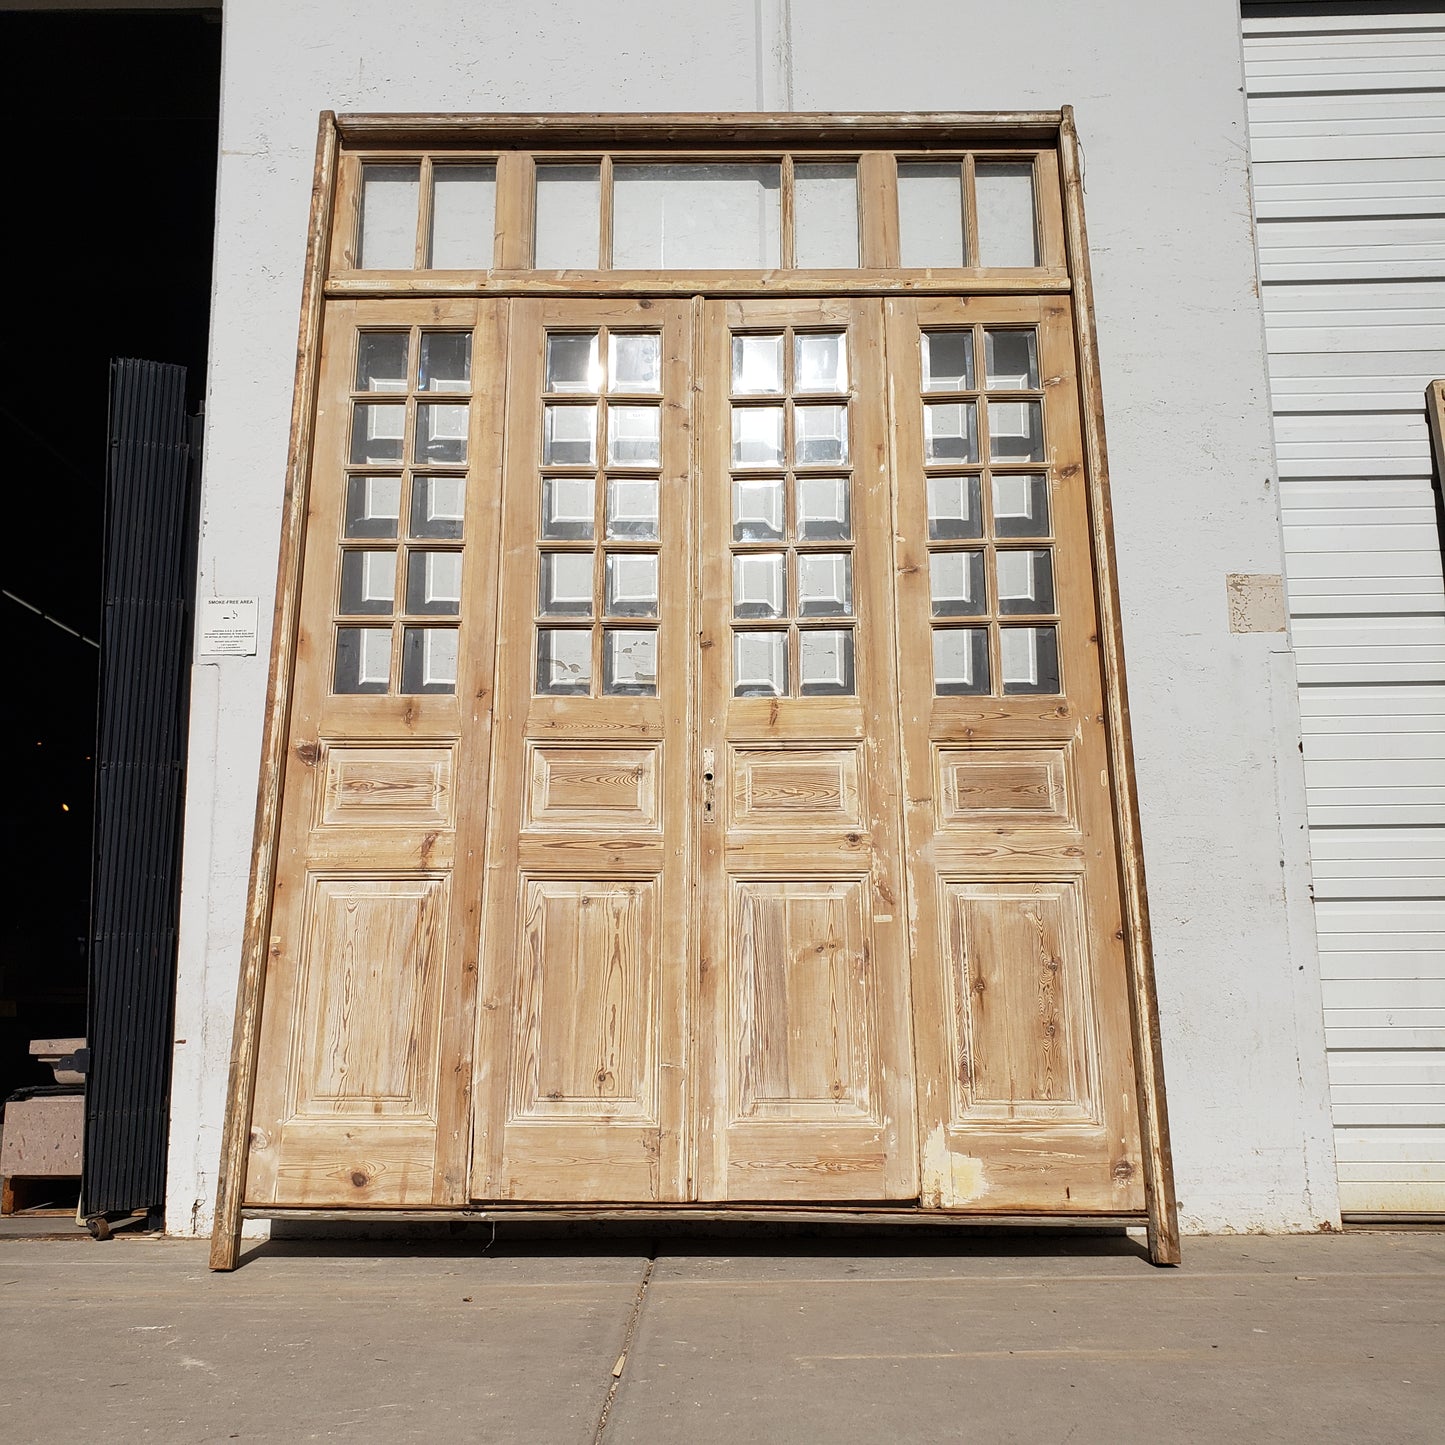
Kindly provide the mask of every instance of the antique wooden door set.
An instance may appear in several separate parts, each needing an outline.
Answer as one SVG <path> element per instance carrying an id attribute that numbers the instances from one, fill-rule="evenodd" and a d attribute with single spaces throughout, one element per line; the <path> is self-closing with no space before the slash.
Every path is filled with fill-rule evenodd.
<path id="1" fill-rule="evenodd" d="M 231 1268 L 242 1217 L 713 1211 L 1147 1223 L 1155 1260 L 1178 1258 L 1112 562 L 1102 430 L 1072 119 L 1065 113 L 999 117 L 322 117 L 257 840 L 212 1264 Z"/>

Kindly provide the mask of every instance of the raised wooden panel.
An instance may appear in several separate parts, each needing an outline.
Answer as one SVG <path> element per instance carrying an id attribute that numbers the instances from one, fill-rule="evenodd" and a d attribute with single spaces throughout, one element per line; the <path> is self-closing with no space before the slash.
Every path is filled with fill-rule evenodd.
<path id="1" fill-rule="evenodd" d="M 1079 884 L 1053 881 L 1017 883 L 945 882 L 941 884 L 950 998 L 949 1020 L 955 1124 L 1099 1122 L 1098 1047 L 1091 1006 Z"/>
<path id="2" fill-rule="evenodd" d="M 433 1117 L 435 1109 L 438 997 L 446 925 L 447 881 L 434 877 L 363 879 L 314 877 L 309 880 L 303 950 L 297 994 L 296 1054 L 292 1061 L 293 1115 Z"/>
<path id="3" fill-rule="evenodd" d="M 533 744 L 528 747 L 528 782 L 526 827 L 538 830 L 574 830 L 580 827 L 654 829 L 659 826 L 658 787 L 660 748 Z"/>
<path id="4" fill-rule="evenodd" d="M 762 881 L 733 880 L 731 913 L 732 947 L 737 973 L 734 1027 L 736 1055 L 732 1094 L 735 1119 L 824 1120 L 871 1118 L 876 1054 L 864 883 L 857 880 Z"/>
<path id="5" fill-rule="evenodd" d="M 1070 801 L 1065 749 L 1045 747 L 997 747 L 972 745 L 935 747 L 935 793 L 940 828 L 957 827 L 998 820 L 1018 824 L 1072 825 L 1075 813 Z"/>
<path id="6" fill-rule="evenodd" d="M 731 750 L 732 826 L 771 829 L 862 826 L 862 768 L 860 750 L 854 747 L 832 748 L 788 747 L 761 748 L 735 747 Z"/>
<path id="7" fill-rule="evenodd" d="M 453 822 L 453 749 L 449 747 L 368 747 L 328 745 L 325 749 L 325 782 L 320 796 L 322 825 L 375 828 L 398 827 L 451 827 Z"/>
<path id="8" fill-rule="evenodd" d="M 510 1089 L 509 1120 L 654 1120 L 657 1107 L 655 1069 L 658 884 L 651 880 L 617 882 L 568 879 L 524 879 L 521 886 L 517 1028 Z"/>

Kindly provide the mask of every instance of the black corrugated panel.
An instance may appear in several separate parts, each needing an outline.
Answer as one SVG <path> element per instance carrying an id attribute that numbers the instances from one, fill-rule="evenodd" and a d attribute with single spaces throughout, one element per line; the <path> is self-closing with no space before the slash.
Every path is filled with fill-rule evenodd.
<path id="1" fill-rule="evenodd" d="M 157 1216 L 163 1204 L 176 950 L 189 626 L 193 580 L 194 482 L 184 367 L 136 360 L 112 361 L 103 625 L 101 661 L 88 1015 L 89 1050 L 82 1206 L 87 1216 L 147 1209 Z"/>

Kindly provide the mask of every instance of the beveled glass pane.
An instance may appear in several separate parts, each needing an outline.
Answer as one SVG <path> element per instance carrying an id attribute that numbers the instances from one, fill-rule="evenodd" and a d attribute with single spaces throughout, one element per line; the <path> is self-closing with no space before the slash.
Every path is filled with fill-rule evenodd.
<path id="1" fill-rule="evenodd" d="M 464 404 L 428 404 L 418 404 L 415 458 L 418 462 L 429 462 L 435 464 L 463 464 L 467 459 L 469 408 Z"/>
<path id="2" fill-rule="evenodd" d="M 361 332 L 358 338 L 358 360 L 355 390 L 371 392 L 406 392 L 407 386 L 409 335 L 405 333 Z"/>
<path id="3" fill-rule="evenodd" d="M 413 269 L 415 265 L 420 169 L 415 165 L 366 165 L 362 171 L 362 199 L 358 246 L 358 267 L 365 269 Z"/>
<path id="4" fill-rule="evenodd" d="M 978 461 L 977 406 L 975 402 L 926 404 L 924 408 L 925 461 L 933 463 L 946 462 L 974 462 Z"/>
<path id="5" fill-rule="evenodd" d="M 543 497 L 541 531 L 543 538 L 555 540 L 591 540 L 594 533 L 595 479 L 590 476 L 576 477 L 547 477 L 543 479 Z"/>
<path id="6" fill-rule="evenodd" d="M 401 496 L 401 476 L 353 476 L 348 478 L 345 525 L 345 535 L 349 538 L 395 538 L 398 532 Z"/>
<path id="7" fill-rule="evenodd" d="M 410 535 L 417 538 L 457 539 L 463 534 L 465 478 L 459 475 L 413 475 Z"/>
<path id="8" fill-rule="evenodd" d="M 775 163 L 724 163 L 615 164 L 613 172 L 612 240 L 614 269 L 770 269 L 780 266 L 781 210 L 780 167 Z"/>
<path id="9" fill-rule="evenodd" d="M 939 628 L 933 634 L 935 693 L 939 696 L 985 694 L 990 691 L 987 635 L 985 627 L 969 628 Z"/>
<path id="10" fill-rule="evenodd" d="M 780 395 L 783 391 L 783 335 L 734 335 L 732 339 L 732 392 L 737 395 Z"/>
<path id="11" fill-rule="evenodd" d="M 549 404 L 544 409 L 543 464 L 548 465 L 596 465 L 596 427 L 597 409 L 595 405 L 575 405 Z"/>
<path id="12" fill-rule="evenodd" d="M 411 551 L 408 560 L 407 595 L 406 611 L 413 614 L 456 615 L 460 609 L 462 566 L 462 553 L 449 551 Z"/>
<path id="13" fill-rule="evenodd" d="M 493 263 L 495 222 L 496 168 L 491 165 L 436 165 L 433 171 L 433 203 L 428 264 L 435 269 L 490 269 Z"/>
<path id="14" fill-rule="evenodd" d="M 732 466 L 737 467 L 778 467 L 783 462 L 783 442 L 784 412 L 782 407 L 734 407 L 732 411 Z"/>
<path id="15" fill-rule="evenodd" d="M 853 634 L 851 630 L 804 630 L 799 633 L 799 691 L 802 696 L 851 695 L 855 692 Z"/>
<path id="16" fill-rule="evenodd" d="M 990 458 L 996 461 L 1027 461 L 1036 462 L 1044 460 L 1041 405 L 1038 401 L 1008 402 L 990 401 L 988 413 L 990 436 Z"/>
<path id="17" fill-rule="evenodd" d="M 539 628 L 537 634 L 537 692 L 541 694 L 562 695 L 588 695 L 591 687 L 591 631 L 586 629 L 563 629 Z"/>
<path id="18" fill-rule="evenodd" d="M 542 270 L 597 269 L 599 262 L 600 212 L 600 173 L 598 165 L 541 165 L 536 168 L 534 236 L 534 268 Z"/>
<path id="19" fill-rule="evenodd" d="M 372 628 L 342 627 L 337 630 L 337 639 L 333 691 L 339 694 L 385 693 L 389 686 L 392 640 L 391 628 Z"/>
<path id="20" fill-rule="evenodd" d="M 742 697 L 756 696 L 771 697 L 785 696 L 788 690 L 787 633 L 781 630 L 768 631 L 734 632 L 734 695 Z"/>
<path id="21" fill-rule="evenodd" d="M 827 541 L 847 539 L 851 534 L 850 507 L 850 486 L 848 477 L 825 477 L 799 476 L 795 482 L 797 506 L 797 535 L 801 541 Z"/>
<path id="22" fill-rule="evenodd" d="M 983 535 L 980 479 L 976 476 L 932 476 L 927 481 L 928 531 L 930 540 L 977 538 Z"/>
<path id="23" fill-rule="evenodd" d="M 659 482 L 655 479 L 612 478 L 608 480 L 606 496 L 606 535 L 610 538 L 628 538 L 642 540 L 657 540 L 659 535 Z"/>
<path id="24" fill-rule="evenodd" d="M 546 390 L 551 393 L 599 393 L 603 379 L 599 362 L 598 333 L 588 333 L 554 333 L 548 335 L 546 347 Z"/>
<path id="25" fill-rule="evenodd" d="M 1050 613 L 1054 611 L 1054 593 L 1050 550 L 1000 550 L 995 553 L 1000 614 L 1008 615 Z"/>
<path id="26" fill-rule="evenodd" d="M 935 552 L 930 555 L 930 588 L 933 616 L 940 617 L 981 615 L 987 610 L 983 553 L 976 551 Z"/>
<path id="27" fill-rule="evenodd" d="M 1060 690 L 1057 631 L 1054 626 L 1035 627 L 1005 627 L 1000 630 L 1001 665 L 1004 694 L 1057 694 Z"/>
<path id="28" fill-rule="evenodd" d="M 793 391 L 798 394 L 845 393 L 848 389 L 847 342 L 846 333 L 794 334 L 794 378 Z"/>
<path id="29" fill-rule="evenodd" d="M 763 541 L 782 540 L 784 524 L 784 485 L 781 478 L 759 478 L 755 479 L 735 479 L 733 483 L 733 541 Z"/>
<path id="30" fill-rule="evenodd" d="M 794 200 L 795 264 L 798 268 L 853 269 L 859 266 L 859 232 L 856 163 L 794 164 Z"/>
<path id="31" fill-rule="evenodd" d="M 1037 474 L 1024 474 L 994 473 L 992 480 L 994 520 L 994 534 L 999 537 L 1022 537 L 1045 536 L 1050 532 L 1047 477 Z"/>
<path id="32" fill-rule="evenodd" d="M 407 627 L 403 630 L 402 682 L 401 692 L 405 694 L 450 694 L 456 691 L 458 660 L 458 630 L 454 628 L 429 628 Z"/>
<path id="33" fill-rule="evenodd" d="M 592 611 L 593 554 L 589 552 L 542 552 L 540 559 L 539 612 L 546 616 L 590 616 Z"/>
<path id="34" fill-rule="evenodd" d="M 603 634 L 603 692 L 607 695 L 636 696 L 657 696 L 657 633 L 653 630 L 607 628 Z"/>
<path id="35" fill-rule="evenodd" d="M 396 462 L 401 461 L 406 414 L 405 403 L 359 403 L 354 406 L 350 458 L 353 464 Z"/>
<path id="36" fill-rule="evenodd" d="M 968 391 L 974 389 L 974 343 L 972 330 L 924 332 L 921 339 L 922 355 L 923 390 L 927 392 L 948 391 Z"/>
<path id="37" fill-rule="evenodd" d="M 786 585 L 785 554 L 781 553 L 734 554 L 734 615 L 739 618 L 780 617 L 784 615 L 786 604 Z"/>
<path id="38" fill-rule="evenodd" d="M 658 587 L 659 559 L 655 553 L 610 553 L 606 556 L 605 579 L 605 611 L 610 616 L 655 617 L 658 613 Z"/>
<path id="39" fill-rule="evenodd" d="M 424 332 L 421 337 L 419 383 L 420 390 L 434 392 L 466 392 L 470 390 L 471 343 L 472 339 L 470 332 Z"/>
<path id="40" fill-rule="evenodd" d="M 847 616 L 852 614 L 851 553 L 798 553 L 798 614 L 803 617 Z"/>
<path id="41" fill-rule="evenodd" d="M 389 550 L 347 550 L 342 553 L 340 612 L 347 615 L 368 614 L 388 614 L 392 612 L 395 592 L 396 551 Z"/>
<path id="42" fill-rule="evenodd" d="M 611 333 L 609 339 L 608 389 L 615 393 L 658 393 L 661 389 L 661 337 L 656 333 L 634 334 Z"/>
<path id="43" fill-rule="evenodd" d="M 974 170 L 980 265 L 994 267 L 1032 267 L 1038 263 L 1032 163 L 979 163 Z"/>
<path id="44" fill-rule="evenodd" d="M 657 406 L 612 405 L 607 408 L 607 464 L 615 466 L 656 467 L 660 465 L 660 411 Z"/>
<path id="45" fill-rule="evenodd" d="M 1036 332 L 1032 329 L 989 329 L 985 330 L 985 360 L 986 384 L 989 389 L 1010 390 L 1038 389 L 1039 381 Z"/>
<path id="46" fill-rule="evenodd" d="M 936 163 L 900 162 L 897 167 L 901 266 L 908 268 L 962 267 L 965 263 L 962 170 L 960 162 Z"/>
<path id="47" fill-rule="evenodd" d="M 797 406 L 794 410 L 794 466 L 835 465 L 848 461 L 848 421 L 846 405 L 825 405 L 821 406 Z"/>

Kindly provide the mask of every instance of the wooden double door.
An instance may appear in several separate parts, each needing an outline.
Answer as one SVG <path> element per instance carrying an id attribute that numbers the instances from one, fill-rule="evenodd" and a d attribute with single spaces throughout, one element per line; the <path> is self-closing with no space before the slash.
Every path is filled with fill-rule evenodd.
<path id="1" fill-rule="evenodd" d="M 278 867 L 246 1188 L 247 1204 L 278 1207 L 887 1202 L 972 1211 L 1135 1212 L 1144 1198 L 1069 301 L 1051 298 L 336 302 L 327 309 Z"/>

